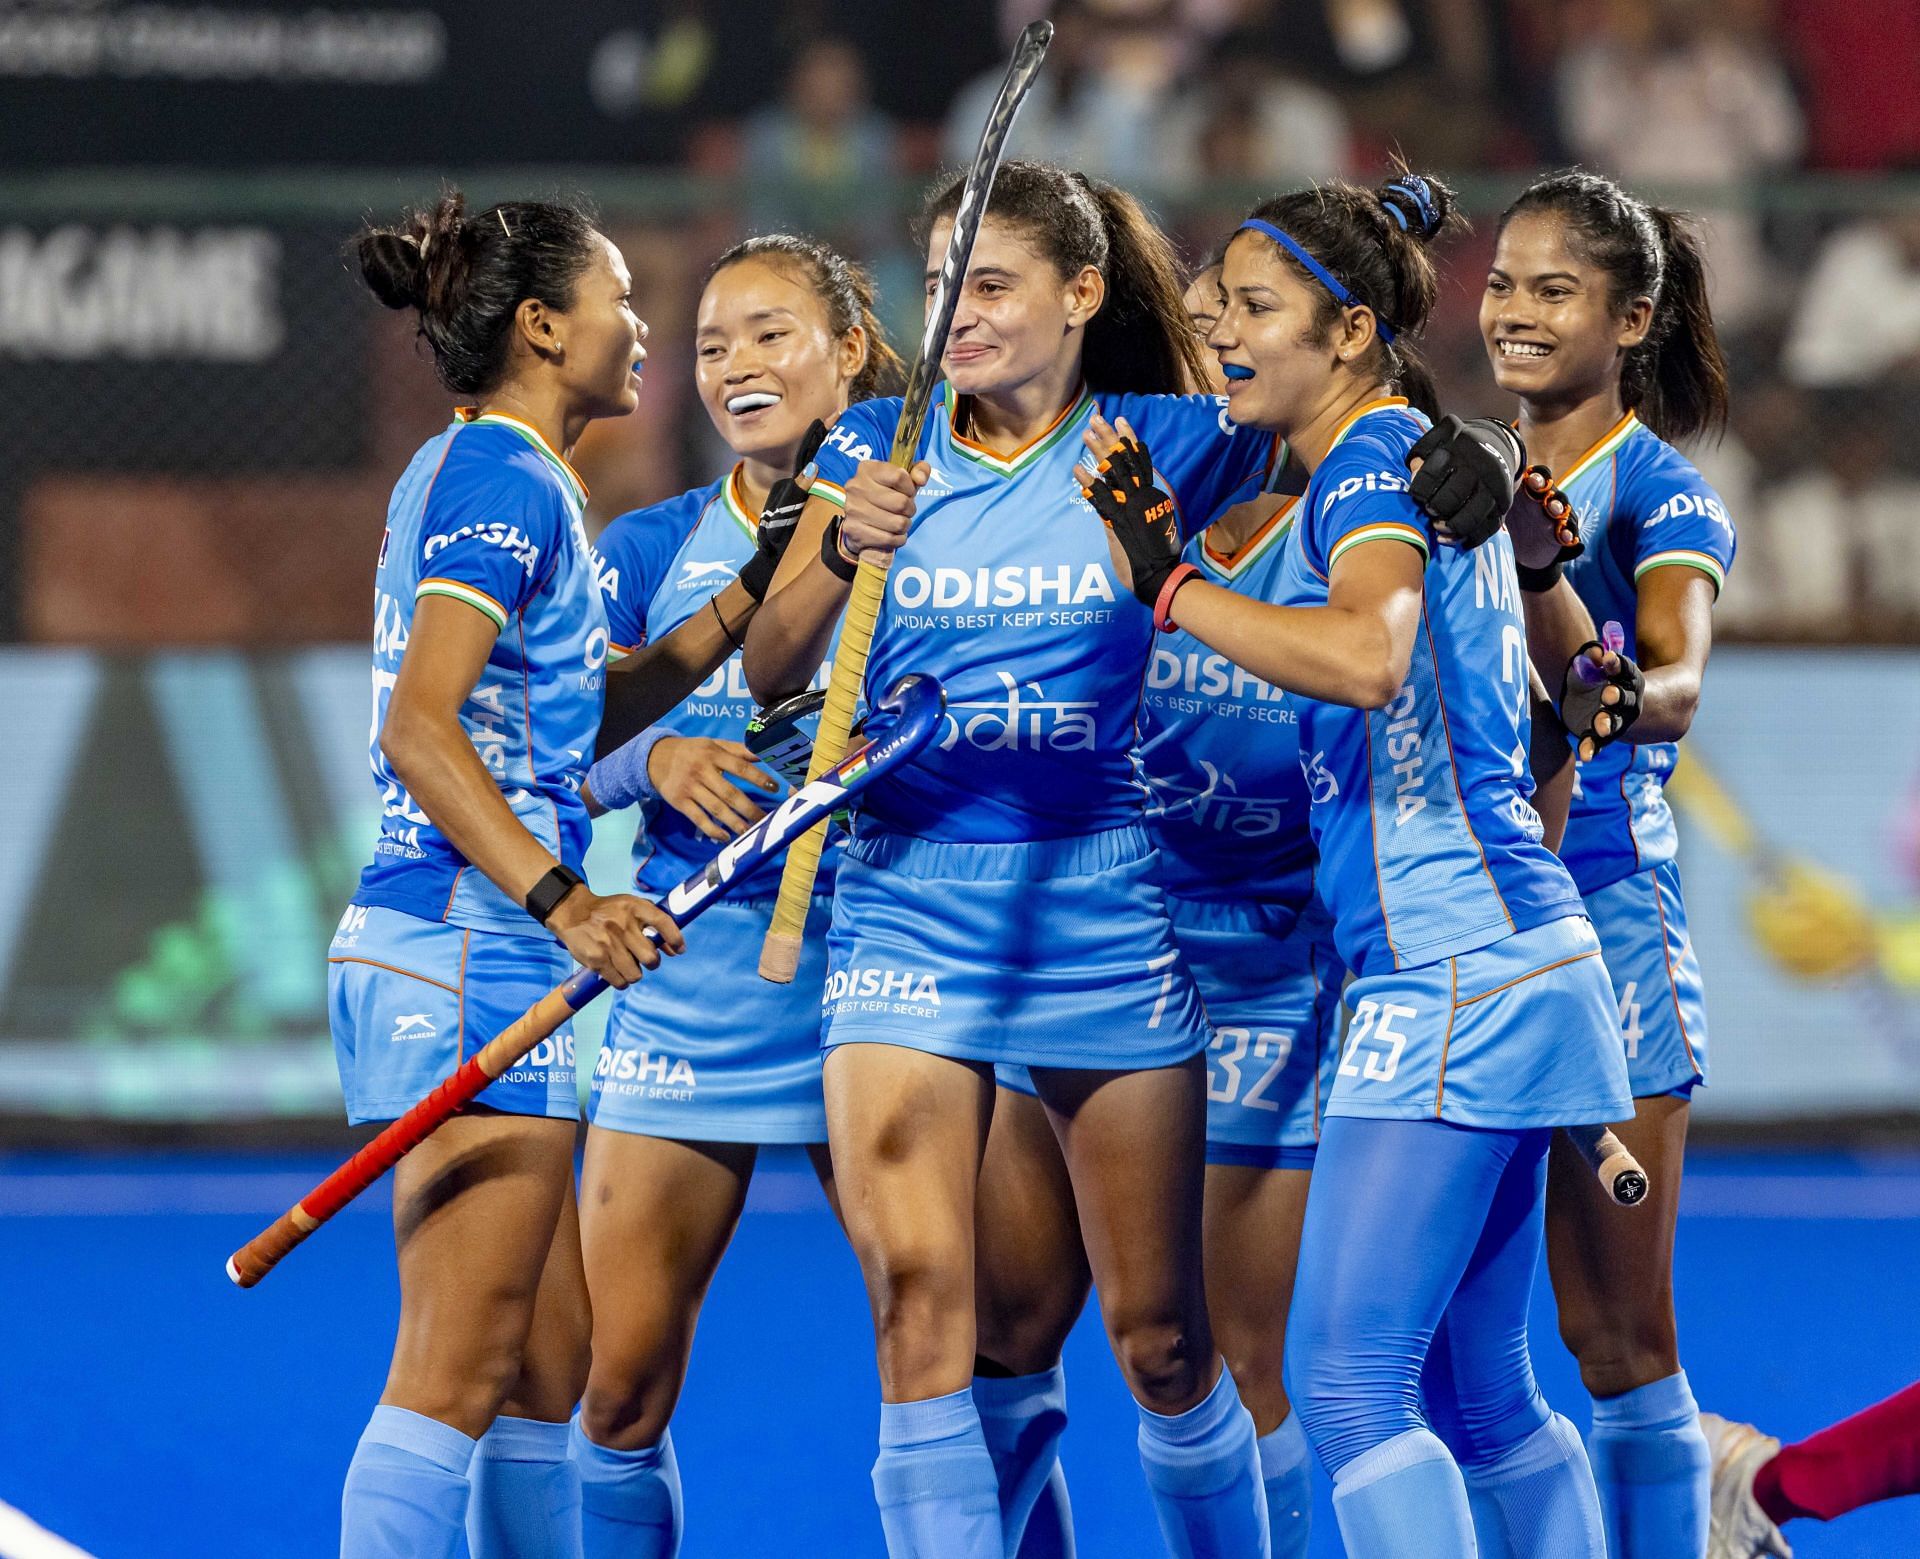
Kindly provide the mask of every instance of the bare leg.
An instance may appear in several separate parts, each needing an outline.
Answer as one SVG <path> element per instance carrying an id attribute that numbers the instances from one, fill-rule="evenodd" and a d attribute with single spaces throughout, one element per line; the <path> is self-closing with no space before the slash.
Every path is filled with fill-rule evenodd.
<path id="1" fill-rule="evenodd" d="M 974 1316 L 974 1225 L 977 1185 L 995 1097 L 991 1068 L 881 1043 L 853 1043 L 829 1051 L 824 1077 L 833 1166 L 847 1232 L 862 1268 L 874 1322 L 883 1401 L 874 1486 L 889 1549 L 896 1556 L 939 1554 L 954 1559 L 1000 1559 L 1005 1549 L 997 1478 L 971 1392 L 976 1336 Z"/>
<path id="2" fill-rule="evenodd" d="M 833 1165 L 847 1231 L 861 1265 L 874 1321 L 883 1399 L 889 1402 L 915 1401 L 960 1391 L 970 1385 L 974 1358 L 974 1212 L 978 1177 L 994 1099 L 991 1069 L 888 1044 L 848 1044 L 831 1050 L 824 1066 Z"/>
<path id="3" fill-rule="evenodd" d="M 582 1324 L 583 1289 L 570 1284 L 564 1255 L 549 1278 L 549 1260 L 571 1187 L 574 1121 L 486 1114 L 451 1120 L 402 1160 L 395 1173 L 394 1216 L 402 1292 L 399 1328 L 382 1403 L 425 1415 L 478 1439 L 521 1383 L 538 1301 L 559 1345 L 537 1351 L 543 1382 L 528 1389 L 547 1398 Z"/>
<path id="4" fill-rule="evenodd" d="M 1081 1228 L 1111 1347 L 1140 1409 L 1139 1451 L 1164 1540 L 1174 1556 L 1234 1553 L 1264 1558 L 1270 1551 L 1268 1514 L 1254 1427 L 1215 1349 L 1203 1288 L 1202 1209 L 1204 1178 L 1205 1070 L 1199 1055 L 1173 1067 L 1126 1073 L 1033 1070 L 1033 1076 L 1061 1144 L 1081 1216 Z"/>
<path id="5" fill-rule="evenodd" d="M 1072 1554 L 1072 1516 L 1057 1448 L 1067 1420 L 1065 1379 L 1059 1363 L 1062 1346 L 1085 1304 L 1090 1280 L 1070 1178 L 1044 1107 L 1031 1095 L 1004 1088 L 998 1090 L 976 1201 L 978 1352 L 973 1394 L 998 1477 L 1005 1552 L 1026 1559 Z"/>
<path id="6" fill-rule="evenodd" d="M 1689 1111 L 1685 1098 L 1660 1096 L 1635 1100 L 1635 1119 L 1614 1129 L 1647 1171 L 1650 1191 L 1642 1204 L 1624 1209 L 1607 1198 L 1585 1163 L 1563 1138 L 1556 1138 L 1550 1158 L 1547 1221 L 1547 1250 L 1563 1341 L 1579 1362 L 1583 1382 L 1594 1397 L 1611 1397 L 1672 1375 L 1680 1369 L 1672 1281 L 1672 1257 Z"/>
<path id="7" fill-rule="evenodd" d="M 976 1280 L 980 1374 L 1028 1375 L 1052 1368 L 1085 1302 L 1091 1278 L 1080 1233 L 1072 1183 L 1044 1107 L 1035 1097 L 999 1088 L 978 1186 Z"/>
<path id="8" fill-rule="evenodd" d="M 1129 1073 L 1034 1070 L 1033 1076 L 1058 1136 L 1080 1214 L 1082 1235 L 1111 1345 L 1135 1400 L 1160 1414 L 1182 1413 L 1205 1397 L 1218 1379 L 1219 1363 L 1204 1297 L 1202 1251 L 1205 1098 L 1204 1073 L 1198 1058 L 1179 1066 Z"/>
<path id="9" fill-rule="evenodd" d="M 1550 1168 L 1546 1242 L 1563 1338 L 1579 1360 L 1583 1380 L 1594 1399 L 1589 1452 L 1612 1554 L 1618 1559 L 1696 1559 L 1706 1550 L 1711 1496 L 1711 1456 L 1689 1385 L 1680 1365 L 1672 1293 L 1672 1254 L 1689 1109 L 1685 1098 L 1665 1095 L 1636 1100 L 1636 1119 L 1615 1129 L 1648 1172 L 1649 1192 L 1645 1203 L 1627 1210 L 1611 1204 L 1565 1140 L 1555 1141 Z"/>
<path id="10" fill-rule="evenodd" d="M 1287 1318 L 1295 1276 L 1311 1171 L 1210 1164 L 1205 1171 L 1204 1243 L 1207 1305 L 1222 1353 L 1261 1436 L 1270 1433 L 1287 1417 L 1290 1407 L 1282 1378 Z"/>
<path id="11" fill-rule="evenodd" d="M 582 1225 L 588 1286 L 593 1298 L 592 1367 L 581 1406 L 582 1430 L 596 1446 L 634 1451 L 657 1443 L 667 1426 L 683 1384 L 699 1310 L 739 1218 L 757 1154 L 753 1146 L 677 1141 L 590 1127 L 582 1180 Z"/>

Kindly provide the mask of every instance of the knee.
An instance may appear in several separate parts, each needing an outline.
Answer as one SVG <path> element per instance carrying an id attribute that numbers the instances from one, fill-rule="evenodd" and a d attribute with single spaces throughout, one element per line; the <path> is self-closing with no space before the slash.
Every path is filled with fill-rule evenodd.
<path id="1" fill-rule="evenodd" d="M 1127 1302 L 1124 1298 L 1108 1306 L 1105 1319 L 1113 1351 L 1135 1400 L 1155 1412 L 1170 1414 L 1184 1411 L 1201 1400 L 1215 1350 L 1201 1305 L 1183 1306 L 1173 1302 L 1142 1304 Z"/>
<path id="2" fill-rule="evenodd" d="M 1358 1327 L 1335 1335 L 1329 1327 L 1302 1328 L 1296 1315 L 1286 1344 L 1285 1385 L 1294 1411 L 1324 1467 L 1332 1474 L 1362 1453 L 1403 1433 L 1426 1426 L 1421 1406 L 1419 1353 L 1386 1350 L 1360 1341 L 1368 1334 Z"/>
<path id="3" fill-rule="evenodd" d="M 959 1389 L 971 1378 L 975 1346 L 973 1282 L 963 1253 L 920 1244 L 903 1244 L 863 1259 L 884 1387 L 910 1399 Z"/>
<path id="4" fill-rule="evenodd" d="M 1049 1369 L 1058 1362 L 1066 1340 L 1086 1301 L 1086 1281 L 1063 1280 L 1050 1284 L 1032 1284 L 1017 1292 L 987 1285 L 978 1296 L 976 1348 L 980 1356 L 1014 1375 L 1029 1375 Z"/>
<path id="5" fill-rule="evenodd" d="M 524 1332 L 487 1336 L 469 1336 L 458 1349 L 450 1349 L 430 1338 L 409 1337 L 404 1330 L 394 1356 L 383 1401 L 441 1420 L 475 1437 L 483 1433 L 509 1397 L 521 1375 L 524 1353 Z"/>
<path id="6" fill-rule="evenodd" d="M 662 1389 L 663 1383 L 649 1376 L 596 1370 L 589 1374 L 580 1402 L 581 1429 L 594 1444 L 613 1450 L 637 1450 L 656 1443 L 668 1426 L 677 1393 L 672 1388 Z"/>
<path id="7" fill-rule="evenodd" d="M 1675 1374 L 1680 1369 L 1676 1326 L 1671 1304 L 1625 1304 L 1616 1308 L 1562 1307 L 1558 1325 L 1562 1341 L 1578 1362 L 1583 1384 L 1591 1395 L 1614 1396 Z"/>
<path id="8" fill-rule="evenodd" d="M 1253 1327 L 1216 1316 L 1214 1322 L 1216 1342 L 1227 1366 L 1232 1373 L 1244 1404 L 1253 1415 L 1258 1433 L 1265 1435 L 1280 1425 L 1291 1409 L 1284 1378 L 1285 1330 L 1283 1326 Z"/>

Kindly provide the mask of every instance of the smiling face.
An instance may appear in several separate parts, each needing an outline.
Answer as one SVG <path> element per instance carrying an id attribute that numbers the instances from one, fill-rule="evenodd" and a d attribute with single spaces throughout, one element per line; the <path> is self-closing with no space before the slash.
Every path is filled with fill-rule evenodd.
<path id="1" fill-rule="evenodd" d="M 1198 272 L 1188 285 L 1182 299 L 1183 307 L 1196 334 L 1203 344 L 1207 342 L 1224 308 L 1224 301 L 1221 289 L 1222 267 L 1217 264 Z M 1218 363 L 1211 353 L 1204 353 L 1202 359 L 1207 374 L 1202 389 L 1216 395 L 1225 393 L 1226 382 Z"/>
<path id="2" fill-rule="evenodd" d="M 737 456 L 785 466 L 811 421 L 832 421 L 847 404 L 848 386 L 864 361 L 865 341 L 858 327 L 836 340 L 825 305 L 803 278 L 800 267 L 751 256 L 727 266 L 710 279 L 700 299 L 695 335 L 696 377 L 700 397 L 718 433 Z"/>
<path id="3" fill-rule="evenodd" d="M 1230 415 L 1239 424 L 1287 434 L 1305 425 L 1350 374 L 1318 317 L 1325 293 L 1305 282 L 1280 257 L 1272 244 L 1254 234 L 1241 232 L 1228 246 L 1220 275 L 1224 306 L 1208 340 L 1225 376 Z"/>
<path id="4" fill-rule="evenodd" d="M 551 314 L 555 338 L 564 349 L 557 365 L 570 400 L 588 418 L 626 415 L 636 409 L 647 328 L 631 309 L 631 277 L 621 253 L 606 237 L 596 234 L 594 254 L 576 281 L 568 309 Z"/>
<path id="5" fill-rule="evenodd" d="M 982 223 L 960 291 L 942 365 L 956 395 L 994 396 L 1011 393 L 1033 381 L 1058 372 L 1066 358 L 1079 359 L 1085 326 L 1105 298 L 1105 284 L 1098 269 L 1089 264 L 1072 277 L 1063 277 L 1050 260 L 1027 241 L 1019 228 L 989 217 Z M 925 282 L 930 304 L 953 224 L 944 218 L 932 224 Z"/>
<path id="6" fill-rule="evenodd" d="M 1535 405 L 1574 404 L 1611 391 L 1618 383 L 1626 351 L 1644 340 L 1652 317 L 1652 300 L 1643 297 L 1629 300 L 1624 310 L 1614 307 L 1611 275 L 1585 262 L 1567 245 L 1564 219 L 1549 211 L 1526 211 L 1512 218 L 1501 233 L 1480 308 L 1480 328 L 1499 387 Z"/>

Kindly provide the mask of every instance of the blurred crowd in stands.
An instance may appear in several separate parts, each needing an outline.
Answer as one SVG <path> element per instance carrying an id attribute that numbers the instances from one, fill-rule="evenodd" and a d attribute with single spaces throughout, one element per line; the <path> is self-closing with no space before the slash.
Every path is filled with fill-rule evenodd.
<path id="1" fill-rule="evenodd" d="M 1233 220 L 1238 201 L 1203 210 L 1188 193 L 1210 185 L 1252 191 L 1337 172 L 1370 179 L 1396 150 L 1422 168 L 1478 170 L 1475 233 L 1449 257 L 1454 295 L 1429 342 L 1451 395 L 1480 409 L 1496 409 L 1473 331 L 1474 306 L 1500 204 L 1533 168 L 1578 162 L 1653 196 L 1677 195 L 1706 228 L 1716 309 L 1737 387 L 1733 422 L 1720 445 L 1697 452 L 1740 521 L 1742 553 L 1721 619 L 1727 631 L 1773 637 L 1914 638 L 1920 626 L 1920 64 L 1920 5 L 1911 0 L 1060 0 L 1002 0 L 966 46 L 913 66 L 913 99 L 903 101 L 898 53 L 834 31 L 836 11 L 801 0 L 786 12 L 785 79 L 741 117 L 692 130 L 687 153 L 694 168 L 787 184 L 756 202 L 754 225 L 818 222 L 821 193 L 965 164 L 1001 75 L 999 52 L 1023 23 L 1044 12 L 1058 25 L 1051 57 L 1015 132 L 1015 146 L 1145 192 L 1197 254 Z M 830 235 L 869 257 L 902 324 L 918 309 L 917 258 L 901 249 L 895 213 L 852 214 Z M 1814 200 L 1778 176 L 1800 172 L 1913 175 L 1905 180 L 1838 180 Z"/>

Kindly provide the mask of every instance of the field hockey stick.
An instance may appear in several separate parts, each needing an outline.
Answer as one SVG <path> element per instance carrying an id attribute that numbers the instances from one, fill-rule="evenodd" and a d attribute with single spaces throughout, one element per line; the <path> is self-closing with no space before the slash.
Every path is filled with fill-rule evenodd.
<path id="1" fill-rule="evenodd" d="M 1634 1156 L 1611 1130 L 1604 1126 L 1566 1126 L 1565 1134 L 1596 1174 L 1604 1191 L 1617 1205 L 1632 1206 L 1643 1201 L 1649 1188 L 1648 1176 Z"/>
<path id="2" fill-rule="evenodd" d="M 601 975 L 579 968 L 570 978 L 546 995 L 265 1230 L 229 1257 L 226 1274 L 239 1287 L 251 1288 L 307 1236 L 385 1174 L 395 1163 L 608 987 Z M 682 927 L 724 896 L 738 882 L 879 777 L 911 761 L 934 736 L 944 712 L 944 691 L 936 678 L 911 673 L 897 681 L 876 707 L 884 730 L 828 772 L 814 777 L 745 833 L 728 843 L 711 862 L 669 891 L 661 904 Z"/>
<path id="3" fill-rule="evenodd" d="M 983 131 L 972 167 L 965 180 L 916 359 L 911 367 L 889 460 L 904 470 L 912 466 L 941 366 L 959 291 L 1015 116 L 1038 74 L 1054 31 L 1051 21 L 1030 23 L 1018 40 L 1006 76 Z M 808 774 L 815 777 L 831 767 L 845 751 L 864 677 L 874 626 L 883 602 L 891 554 L 863 551 L 847 604 Z M 774 983 L 791 983 L 798 967 L 803 936 L 825 836 L 824 823 L 794 843 L 784 867 L 777 902 L 759 960 L 759 974 Z"/>

